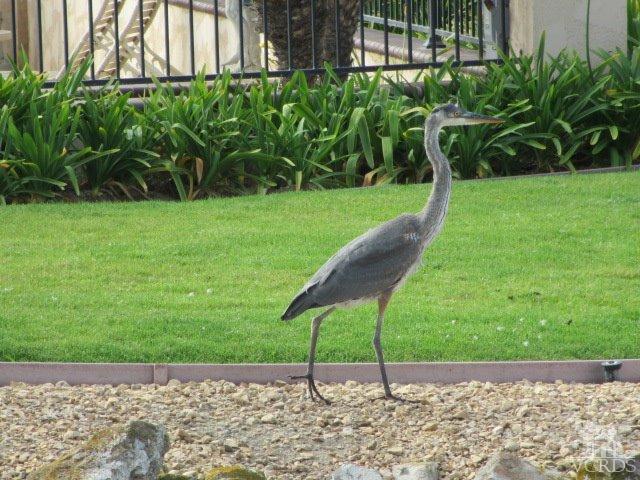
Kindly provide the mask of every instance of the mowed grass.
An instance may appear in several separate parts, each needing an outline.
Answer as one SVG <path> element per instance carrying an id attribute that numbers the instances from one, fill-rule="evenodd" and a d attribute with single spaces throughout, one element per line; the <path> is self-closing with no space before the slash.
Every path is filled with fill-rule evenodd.
<path id="1" fill-rule="evenodd" d="M 278 317 L 310 275 L 342 245 L 369 228 L 402 212 L 421 209 L 430 186 L 422 185 L 254 196 L 183 203 L 164 202 L 24 205 L 0 209 L 1 258 L 0 263 L 0 361 L 171 362 L 305 362 L 312 311 L 286 324 Z M 425 254 L 424 265 L 392 299 L 382 336 L 388 361 L 548 359 L 640 357 L 640 173 L 632 173 L 537 178 L 455 183 L 445 229 Z M 318 348 L 318 362 L 375 361 L 370 342 L 375 323 L 375 305 L 335 312 L 323 323 Z"/>

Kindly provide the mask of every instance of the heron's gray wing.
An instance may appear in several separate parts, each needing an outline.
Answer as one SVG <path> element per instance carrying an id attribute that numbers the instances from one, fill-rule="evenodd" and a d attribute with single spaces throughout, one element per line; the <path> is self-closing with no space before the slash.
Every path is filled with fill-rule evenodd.
<path id="1" fill-rule="evenodd" d="M 305 286 L 303 290 L 317 306 L 322 306 L 374 297 L 394 287 L 411 269 L 419 259 L 422 249 L 416 216 L 406 214 L 383 224 L 369 231 L 355 239 L 340 250 L 321 267 Z"/>

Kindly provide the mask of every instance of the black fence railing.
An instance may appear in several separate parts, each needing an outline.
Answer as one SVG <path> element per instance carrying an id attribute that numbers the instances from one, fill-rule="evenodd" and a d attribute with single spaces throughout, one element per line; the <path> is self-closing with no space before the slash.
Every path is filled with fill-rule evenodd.
<path id="1" fill-rule="evenodd" d="M 330 63 L 338 74 L 384 70 L 414 70 L 439 65 L 448 60 L 471 66 L 497 59 L 496 49 L 507 50 L 507 0 L 285 0 L 116 0 L 32 0 L 26 14 L 18 5 L 21 0 L 10 0 L 7 12 L 0 11 L 0 36 L 6 35 L 0 47 L 4 56 L 19 62 L 23 50 L 32 68 L 46 73 L 52 82 L 67 70 L 77 68 L 90 58 L 94 58 L 86 79 L 87 84 L 100 85 L 116 77 L 122 84 L 147 84 L 156 78 L 162 81 L 187 81 L 202 71 L 209 80 L 229 68 L 235 76 L 256 77 L 265 71 L 268 76 L 288 76 L 295 70 L 302 70 L 311 75 L 323 73 L 325 62 Z"/>
<path id="2" fill-rule="evenodd" d="M 507 36 L 502 37 L 500 18 L 493 18 L 500 15 L 501 6 L 492 0 L 364 0 L 364 17 L 365 21 L 381 26 L 385 23 L 384 15 L 386 9 L 388 17 L 387 23 L 392 27 L 404 30 L 408 28 L 408 15 L 411 7 L 412 13 L 412 28 L 414 32 L 430 34 L 431 20 L 433 16 L 436 29 L 437 36 L 456 36 L 456 18 L 459 22 L 459 35 L 463 41 L 478 44 L 482 35 L 490 35 L 490 40 L 499 43 L 502 48 Z M 481 18 L 484 14 L 485 19 L 484 26 Z"/>

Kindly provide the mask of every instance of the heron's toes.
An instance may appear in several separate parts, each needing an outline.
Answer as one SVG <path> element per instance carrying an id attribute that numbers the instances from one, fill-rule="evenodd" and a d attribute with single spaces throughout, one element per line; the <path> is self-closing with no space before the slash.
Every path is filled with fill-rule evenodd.
<path id="1" fill-rule="evenodd" d="M 383 396 L 375 398 L 374 401 L 377 400 L 390 400 L 402 403 L 420 403 L 420 401 L 416 400 L 411 400 L 389 393 Z"/>
<path id="2" fill-rule="evenodd" d="M 312 374 L 306 373 L 308 374 L 293 376 L 289 376 L 290 379 L 307 379 L 307 385 L 310 398 L 314 401 L 316 401 L 316 395 L 317 399 L 323 402 L 327 405 L 331 405 L 331 402 L 322 396 L 319 392 L 315 384 L 314 378 Z"/>
<path id="3" fill-rule="evenodd" d="M 319 400 L 323 402 L 327 405 L 331 405 L 331 401 L 328 400 L 321 395 L 318 390 L 312 378 L 312 379 L 309 380 L 309 389 L 311 396 L 312 400 L 316 400 L 314 397 L 312 392 L 314 392 L 318 399 Z"/>

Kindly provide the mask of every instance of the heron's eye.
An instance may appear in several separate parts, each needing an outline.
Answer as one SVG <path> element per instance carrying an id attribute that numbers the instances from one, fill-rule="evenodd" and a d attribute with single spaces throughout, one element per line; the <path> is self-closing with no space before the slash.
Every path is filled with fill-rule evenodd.
<path id="1" fill-rule="evenodd" d="M 460 113 L 461 112 L 458 111 L 454 112 L 454 117 L 460 117 Z"/>

